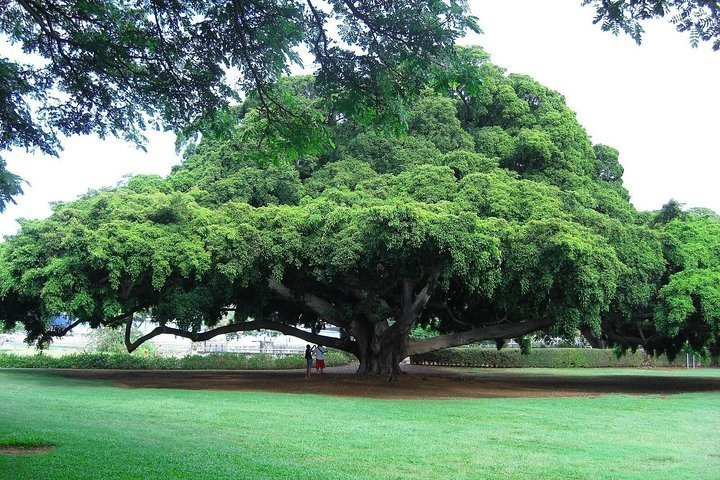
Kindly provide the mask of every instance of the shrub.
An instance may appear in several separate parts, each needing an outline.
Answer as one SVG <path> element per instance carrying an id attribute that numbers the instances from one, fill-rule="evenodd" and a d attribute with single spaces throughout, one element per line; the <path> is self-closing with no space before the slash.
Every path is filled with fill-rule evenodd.
<path id="1" fill-rule="evenodd" d="M 275 369 L 304 369 L 306 366 L 306 362 L 304 356 L 299 354 L 297 355 L 289 355 L 285 357 L 280 357 L 275 360 Z"/>
<path id="2" fill-rule="evenodd" d="M 411 363 L 418 365 L 430 365 L 509 368 L 518 367 L 562 368 L 635 367 L 651 366 L 656 367 L 685 366 L 685 356 L 676 358 L 674 362 L 669 362 L 665 356 L 644 358 L 642 352 L 629 353 L 618 358 L 613 350 L 605 349 L 571 348 L 556 348 L 534 349 L 527 355 L 522 355 L 519 350 L 513 349 L 498 350 L 493 348 L 473 347 L 460 347 L 441 350 L 411 357 Z M 704 361 L 702 365 L 713 365 L 711 361 Z"/>
<path id="3" fill-rule="evenodd" d="M 212 353 L 207 355 L 193 355 L 178 359 L 179 366 L 176 368 L 193 370 L 196 369 L 210 369 L 221 370 L 230 369 L 235 370 L 248 368 L 248 360 L 245 355 L 229 353 Z"/>
<path id="4" fill-rule="evenodd" d="M 255 354 L 248 357 L 248 369 L 272 369 L 274 366 L 273 357 L 267 354 Z"/>
<path id="5" fill-rule="evenodd" d="M 175 369 L 198 370 L 287 369 L 301 369 L 306 367 L 303 355 L 293 355 L 275 358 L 267 354 L 254 354 L 214 353 L 206 355 L 192 355 L 181 358 L 165 357 L 158 355 L 140 355 L 124 353 L 78 353 L 55 357 L 43 354 L 38 354 L 29 356 L 6 353 L 0 353 L 0 368 L 63 368 L 94 369 L 143 369 L 162 370 Z M 326 365 L 331 366 L 344 365 L 352 362 L 354 357 L 341 351 L 331 350 L 326 355 Z"/>
<path id="6" fill-rule="evenodd" d="M 325 355 L 325 364 L 329 367 L 346 365 L 358 362 L 354 355 L 348 353 L 341 350 L 330 349 Z M 303 366 L 304 368 L 304 361 Z"/>

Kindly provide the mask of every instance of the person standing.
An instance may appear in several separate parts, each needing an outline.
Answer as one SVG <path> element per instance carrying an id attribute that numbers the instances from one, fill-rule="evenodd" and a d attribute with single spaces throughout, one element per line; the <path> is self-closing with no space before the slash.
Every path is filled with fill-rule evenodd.
<path id="1" fill-rule="evenodd" d="M 324 371 L 325 366 L 324 355 L 327 351 L 327 349 L 320 345 L 315 345 L 314 349 L 316 357 L 316 371 L 321 375 Z"/>
<path id="2" fill-rule="evenodd" d="M 306 373 L 305 377 L 309 379 L 312 366 L 313 358 L 313 350 L 309 344 L 307 344 L 305 352 L 306 366 Z"/>

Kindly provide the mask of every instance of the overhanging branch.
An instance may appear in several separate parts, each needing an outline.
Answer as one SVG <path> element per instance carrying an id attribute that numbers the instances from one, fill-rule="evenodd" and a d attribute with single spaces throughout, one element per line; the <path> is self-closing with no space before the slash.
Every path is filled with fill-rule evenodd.
<path id="1" fill-rule="evenodd" d="M 268 282 L 268 287 L 274 295 L 284 301 L 300 305 L 304 308 L 316 314 L 325 321 L 346 329 L 350 327 L 349 321 L 345 320 L 335 306 L 329 302 L 312 294 L 307 293 L 297 294 L 281 283 L 271 279 Z"/>
<path id="2" fill-rule="evenodd" d="M 311 333 L 290 325 L 272 321 L 254 321 L 230 324 L 202 332 L 193 332 L 165 325 L 158 326 L 148 333 L 140 337 L 136 341 L 131 341 L 132 320 L 126 322 L 125 339 L 125 345 L 128 352 L 132 352 L 145 342 L 161 334 L 170 334 L 189 339 L 195 342 L 206 341 L 220 335 L 243 331 L 264 329 L 278 331 L 284 334 L 294 336 L 309 342 L 331 347 L 352 353 L 356 353 L 356 347 L 354 342 L 349 343 L 340 339 Z"/>
<path id="3" fill-rule="evenodd" d="M 78 325 L 84 321 L 78 318 L 77 320 L 67 325 L 66 327 L 58 329 L 51 329 L 44 333 L 40 336 L 37 342 L 38 348 L 43 348 L 43 346 L 51 342 L 52 342 L 53 338 L 59 338 L 65 335 Z"/>
<path id="4" fill-rule="evenodd" d="M 639 336 L 627 335 L 622 335 L 615 332 L 610 326 L 609 322 L 603 322 L 602 327 L 602 331 L 613 344 L 618 344 L 624 346 L 642 345 L 644 347 L 654 340 L 661 337 L 656 333 L 646 337 L 640 325 L 638 323 L 637 325 Z"/>
<path id="5" fill-rule="evenodd" d="M 514 338 L 537 331 L 550 326 L 554 323 L 554 319 L 546 317 L 537 320 L 518 323 L 507 323 L 476 328 L 463 332 L 435 337 L 422 340 L 411 340 L 408 342 L 407 355 L 420 354 L 451 347 L 465 345 L 485 340 L 489 340 L 499 338 Z"/>

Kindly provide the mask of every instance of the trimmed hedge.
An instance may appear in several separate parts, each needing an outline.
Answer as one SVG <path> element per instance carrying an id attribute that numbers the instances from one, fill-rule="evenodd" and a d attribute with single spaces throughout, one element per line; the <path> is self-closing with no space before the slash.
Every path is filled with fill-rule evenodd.
<path id="1" fill-rule="evenodd" d="M 111 353 L 79 353 L 54 357 L 42 354 L 30 355 L 20 355 L 0 352 L 0 368 L 62 368 L 85 369 L 128 369 L 151 370 L 235 370 L 304 369 L 307 362 L 301 354 L 275 358 L 267 354 L 254 354 L 250 355 L 240 354 L 216 353 L 205 355 L 193 355 L 180 358 L 164 357 L 157 355 L 139 355 Z M 324 358 L 327 366 L 345 365 L 354 362 L 354 356 L 341 351 L 329 350 Z"/>
<path id="2" fill-rule="evenodd" d="M 574 367 L 587 368 L 616 367 L 656 367 L 685 366 L 686 359 L 684 354 L 680 354 L 672 363 L 663 355 L 659 357 L 644 357 L 642 352 L 628 353 L 618 358 L 613 350 L 605 349 L 573 348 L 556 348 L 534 349 L 527 355 L 522 355 L 518 349 L 508 349 L 498 350 L 493 348 L 473 347 L 459 347 L 441 350 L 424 354 L 411 356 L 411 363 L 417 365 L 432 365 L 474 367 L 514 368 L 521 367 L 558 368 L 570 368 Z M 715 364 L 709 360 L 700 362 L 705 366 Z"/>
<path id="3" fill-rule="evenodd" d="M 241 370 L 304 369 L 306 364 L 303 355 L 294 355 L 274 358 L 267 354 L 242 354 L 216 353 L 205 355 L 193 355 L 180 358 L 164 357 L 157 355 L 141 355 L 110 353 L 80 353 L 54 357 L 42 354 L 30 355 L 20 355 L 0 352 L 0 368 L 42 368 L 172 370 Z M 497 350 L 493 348 L 473 347 L 457 347 L 410 357 L 411 364 L 420 365 L 509 368 L 520 367 L 559 368 L 644 367 L 685 367 L 685 354 L 680 354 L 673 362 L 669 362 L 665 356 L 644 358 L 641 351 L 617 358 L 613 350 L 573 348 L 557 348 L 533 349 L 529 355 L 523 355 L 516 349 Z M 325 357 L 327 366 L 347 365 L 356 361 L 352 355 L 336 350 L 330 350 Z M 717 362 L 708 360 L 700 360 L 703 366 L 717 366 Z"/>

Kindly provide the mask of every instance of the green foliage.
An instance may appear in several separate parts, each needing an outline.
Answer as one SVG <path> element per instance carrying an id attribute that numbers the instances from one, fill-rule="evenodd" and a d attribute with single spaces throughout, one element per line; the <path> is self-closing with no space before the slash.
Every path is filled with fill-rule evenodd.
<path id="1" fill-rule="evenodd" d="M 409 334 L 410 338 L 420 339 L 431 338 L 438 335 L 438 332 L 430 326 L 426 326 L 416 325 Z"/>
<path id="2" fill-rule="evenodd" d="M 403 138 L 389 137 L 373 130 L 361 132 L 349 140 L 346 145 L 339 145 L 338 152 L 341 159 L 347 157 L 366 162 L 379 174 L 397 174 L 410 167 L 427 163 L 438 163 L 443 155 L 432 142 L 427 139 L 412 135 Z"/>
<path id="3" fill-rule="evenodd" d="M 652 224 L 664 224 L 683 216 L 682 209 L 683 205 L 672 198 L 669 202 L 662 206 L 662 207 L 656 214 L 652 221 Z"/>
<path id="4" fill-rule="evenodd" d="M 441 152 L 445 153 L 457 150 L 466 150 L 473 151 L 474 143 L 471 137 L 461 126 L 455 107 L 449 98 L 426 96 L 413 105 L 412 112 L 408 124 L 409 133 L 426 139 L 433 143 Z"/>
<path id="5" fill-rule="evenodd" d="M 73 369 L 117 369 L 140 370 L 261 370 L 284 369 L 305 369 L 306 363 L 302 355 L 290 355 L 282 357 L 273 357 L 267 354 L 246 354 L 213 353 L 206 355 L 194 355 L 178 358 L 161 356 L 152 352 L 133 354 L 115 352 L 105 353 L 85 353 L 69 354 L 56 357 L 43 354 L 29 355 L 20 355 L 0 352 L 0 368 L 50 368 Z M 326 366 L 335 366 L 346 365 L 354 362 L 354 358 L 343 352 L 331 350 L 326 353 Z"/>
<path id="6" fill-rule="evenodd" d="M 505 130 L 499 126 L 492 126 L 490 127 L 482 127 L 473 131 L 476 148 L 478 152 L 493 158 L 497 158 L 508 163 L 510 157 L 513 152 L 515 147 L 513 137 Z"/>
<path id="7" fill-rule="evenodd" d="M 8 203 L 15 203 L 14 197 L 15 197 L 23 193 L 22 186 L 23 182 L 21 178 L 6 169 L 6 161 L 0 156 L 0 214 L 4 211 Z"/>
<path id="8" fill-rule="evenodd" d="M 561 334 L 571 334 L 583 320 L 599 326 L 601 314 L 606 310 L 615 292 L 620 265 L 613 250 L 604 239 L 572 223 L 554 220 L 529 221 L 513 232 L 508 240 L 507 271 L 504 281 L 507 286 L 503 291 L 512 292 L 512 296 L 504 300 L 510 305 L 514 305 L 515 314 L 525 318 L 535 318 L 544 314 L 556 319 L 556 327 Z M 552 298 L 552 303 L 548 305 L 547 298 Z"/>
<path id="9" fill-rule="evenodd" d="M 657 350 L 672 355 L 679 351 L 687 342 L 696 352 L 708 347 L 712 355 L 718 355 L 720 351 L 720 269 L 720 220 L 703 212 L 680 212 L 676 203 L 669 202 L 651 222 L 661 232 L 667 266 L 665 274 L 667 280 L 660 285 L 654 311 L 654 325 L 657 330 L 668 337 L 658 344 Z"/>
<path id="10" fill-rule="evenodd" d="M 507 163 L 501 166 L 514 170 L 520 173 L 529 173 L 535 171 L 541 171 L 553 162 L 553 157 L 557 155 L 558 151 L 548 134 L 544 132 L 530 129 L 521 129 L 515 140 L 514 149 Z"/>
<path id="11" fill-rule="evenodd" d="M 622 165 L 618 162 L 619 152 L 615 149 L 605 145 L 598 144 L 593 146 L 596 160 L 595 165 L 595 173 L 598 178 L 609 183 L 622 182 L 621 178 L 624 172 Z"/>
<path id="12" fill-rule="evenodd" d="M 484 348 L 478 347 L 464 347 L 448 349 L 412 356 L 411 363 L 417 365 L 432 365 L 474 367 L 513 368 L 587 368 L 652 367 L 685 366 L 685 358 L 679 358 L 673 362 L 664 357 L 644 357 L 642 352 L 629 353 L 618 358 L 613 350 L 608 349 L 572 348 L 536 348 L 526 355 L 520 350 Z"/>
<path id="13" fill-rule="evenodd" d="M 616 35 L 621 31 L 627 34 L 640 45 L 644 33 L 643 22 L 657 18 L 667 17 L 679 32 L 688 32 L 691 46 L 697 47 L 701 41 L 712 42 L 713 50 L 720 50 L 720 13 L 715 2 L 709 2 L 702 0 L 641 0 L 627 1 L 583 0 L 583 5 L 591 5 L 597 12 L 593 23 L 600 24 L 603 31 L 609 31 Z"/>
<path id="14" fill-rule="evenodd" d="M 59 135 L 85 134 L 116 135 L 141 145 L 147 125 L 181 133 L 179 141 L 194 138 L 198 131 L 209 137 L 236 133 L 248 141 L 257 142 L 259 152 L 271 152 L 281 160 L 290 160 L 325 149 L 330 144 L 325 121 L 327 116 L 306 104 L 306 98 L 277 81 L 295 64 L 301 64 L 299 48 L 309 49 L 317 66 L 315 90 L 335 116 L 353 117 L 367 123 L 380 118 L 402 130 L 405 105 L 428 83 L 432 64 L 453 57 L 453 45 L 466 29 L 479 30 L 463 2 L 393 1 L 362 5 L 336 0 L 316 5 L 314 1 L 264 0 L 247 3 L 224 0 L 155 2 L 104 1 L 70 2 L 55 0 L 45 2 L 9 1 L 0 10 L 0 33 L 38 61 L 28 64 L 5 58 L 0 59 L 0 150 L 18 147 L 56 155 L 61 148 Z M 19 179 L 0 165 L 0 210 L 21 191 Z M 244 92 L 253 106 L 240 124 L 229 105 L 238 101 Z M 327 29 L 337 27 L 340 35 L 331 35 Z M 226 78 L 230 70 L 238 79 Z"/>

